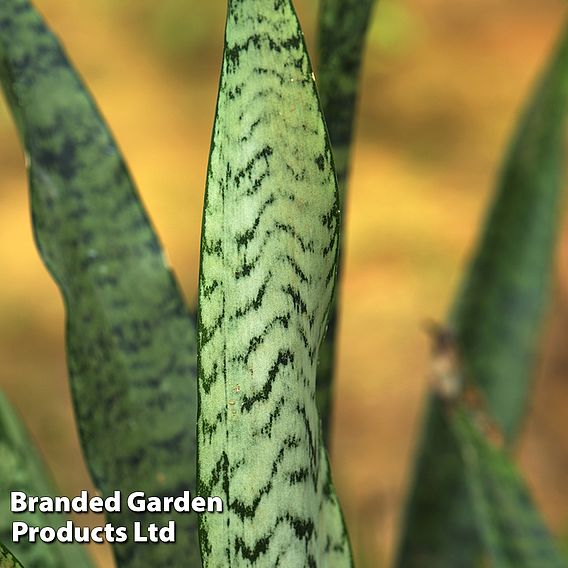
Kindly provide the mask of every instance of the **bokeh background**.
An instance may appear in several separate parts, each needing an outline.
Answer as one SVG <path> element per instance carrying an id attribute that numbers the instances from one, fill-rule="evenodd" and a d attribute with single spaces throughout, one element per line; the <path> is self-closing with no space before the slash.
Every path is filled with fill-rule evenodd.
<path id="1" fill-rule="evenodd" d="M 406 489 L 424 401 L 428 345 L 420 324 L 426 318 L 444 319 L 477 234 L 508 139 L 522 105 L 560 29 L 568 9 L 564 0 L 380 0 L 374 16 L 364 70 L 348 210 L 333 459 L 335 474 L 360 566 L 388 566 L 395 548 L 397 523 Z M 99 103 L 126 156 L 147 207 L 190 303 L 195 303 L 200 224 L 205 175 L 221 57 L 225 3 L 184 0 L 39 0 L 35 2 L 64 42 Z M 0 385 L 20 411 L 50 466 L 63 494 L 73 495 L 91 486 L 82 461 L 72 413 L 65 368 L 62 301 L 35 251 L 30 224 L 23 158 L 10 117 L 2 100 L 0 114 Z M 564 347 L 568 328 L 568 234 L 565 230 L 558 254 L 556 285 L 535 390 L 517 456 L 538 502 L 555 533 L 568 543 L 568 350 Z M 316 0 L 297 0 L 297 6 L 314 60 Z M 108 548 L 98 544 L 91 547 L 102 567 L 112 566 Z"/>

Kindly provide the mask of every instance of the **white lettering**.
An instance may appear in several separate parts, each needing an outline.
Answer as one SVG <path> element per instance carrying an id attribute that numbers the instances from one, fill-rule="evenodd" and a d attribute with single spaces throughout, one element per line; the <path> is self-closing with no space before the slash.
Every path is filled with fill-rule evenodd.
<path id="1" fill-rule="evenodd" d="M 18 522 L 20 521 L 12 523 L 12 541 L 17 544 L 20 540 L 20 537 L 25 535 L 28 531 L 28 525 L 24 522 Z"/>
<path id="2" fill-rule="evenodd" d="M 16 513 L 22 512 L 26 511 L 27 507 L 27 496 L 24 492 L 14 491 L 11 494 L 11 503 L 10 508 L 11 512 Z"/>
<path id="3" fill-rule="evenodd" d="M 127 504 L 129 509 L 133 512 L 145 512 L 145 504 L 144 499 L 145 495 L 144 492 L 134 492 L 128 496 Z"/>
<path id="4" fill-rule="evenodd" d="M 207 511 L 210 512 L 223 512 L 223 502 L 221 498 L 219 497 L 208 497 L 207 500 Z"/>

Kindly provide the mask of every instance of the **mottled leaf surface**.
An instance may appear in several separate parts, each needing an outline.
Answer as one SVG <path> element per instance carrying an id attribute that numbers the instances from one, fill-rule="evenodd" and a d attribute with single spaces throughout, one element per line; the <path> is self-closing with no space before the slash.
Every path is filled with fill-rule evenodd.
<path id="1" fill-rule="evenodd" d="M 342 220 L 345 216 L 346 196 L 360 72 L 365 45 L 366 35 L 372 13 L 375 0 L 322 0 L 319 11 L 318 42 L 318 67 L 317 80 L 322 109 L 326 122 L 332 147 L 338 183 Z M 338 287 L 336 287 L 333 303 L 330 312 L 328 329 L 321 346 L 317 374 L 317 400 L 322 423 L 324 439 L 328 445 L 330 436 L 332 407 L 332 394 L 338 314 Z M 339 245 L 345 236 L 340 223 L 341 240 Z M 341 269 L 341 254 L 337 266 Z M 340 274 L 338 269 L 338 283 Z"/>
<path id="2" fill-rule="evenodd" d="M 376 0 L 321 0 L 319 11 L 318 42 L 318 59 L 317 82 L 322 109 L 325 117 L 334 156 L 340 199 L 340 206 L 344 206 L 349 170 L 351 147 L 355 122 L 354 118 L 358 96 L 360 74 L 368 29 Z"/>
<path id="3" fill-rule="evenodd" d="M 67 519 L 65 515 L 53 513 L 48 515 L 40 512 L 26 513 L 10 513 L 10 492 L 15 491 L 22 491 L 30 495 L 57 495 L 51 479 L 36 449 L 25 428 L 4 395 L 0 394 L 0 542 L 12 543 L 12 522 L 21 521 L 36 527 L 50 526 L 56 528 L 63 525 Z M 20 542 L 10 544 L 11 548 L 28 568 L 75 568 L 82 565 L 86 568 L 92 565 L 86 552 L 80 545 L 36 542 L 31 544 L 24 539 Z"/>
<path id="4" fill-rule="evenodd" d="M 58 42 L 27 0 L 3 0 L 0 6 L 0 77 L 25 148 L 29 178 L 34 233 L 42 258 L 62 291 L 67 312 L 67 353 L 72 392 L 84 452 L 95 483 L 105 496 L 119 489 L 124 497 L 134 490 L 153 495 L 178 495 L 184 490 L 195 490 L 196 357 L 195 328 L 117 147 L 95 105 Z M 173 518 L 177 525 L 177 544 L 158 544 L 144 548 L 131 542 L 114 547 L 119 566 L 195 566 L 199 564 L 195 514 L 130 514 L 124 505 L 122 514 L 112 515 L 113 523 L 129 525 L 134 519 L 161 524 Z"/>
<path id="5" fill-rule="evenodd" d="M 23 568 L 22 564 L 18 560 L 5 546 L 0 543 L 0 568 Z"/>
<path id="6" fill-rule="evenodd" d="M 457 338 L 466 376 L 480 387 L 486 397 L 489 411 L 503 432 L 507 443 L 514 442 L 527 404 L 540 330 L 548 299 L 564 184 L 566 110 L 568 105 L 568 33 L 564 32 L 554 57 L 521 121 L 502 171 L 496 194 L 475 254 L 450 318 L 450 324 Z M 404 523 L 398 565 L 406 567 L 452 566 L 474 566 L 480 550 L 480 542 L 473 521 L 473 513 L 466 503 L 467 490 L 461 466 L 456 460 L 456 442 L 452 433 L 444 427 L 436 403 L 430 401 L 418 454 L 414 479 Z"/>
<path id="7" fill-rule="evenodd" d="M 485 419 L 476 412 L 464 407 L 451 412 L 448 419 L 450 427 L 458 443 L 465 471 L 465 478 L 476 521 L 484 546 L 486 557 L 493 568 L 563 568 L 567 566 L 535 506 L 522 478 L 515 465 L 504 451 L 491 442 L 485 430 L 487 426 Z"/>
<path id="8" fill-rule="evenodd" d="M 229 0 L 223 62 L 205 199 L 199 290 L 199 362 L 198 469 L 200 494 L 222 496 L 228 508 L 224 514 L 206 514 L 199 519 L 203 565 L 237 567 L 311 566 L 340 568 L 351 565 L 349 543 L 331 480 L 326 453 L 322 441 L 315 396 L 318 349 L 323 336 L 333 291 L 337 255 L 339 211 L 333 160 L 300 27 L 290 0 Z"/>

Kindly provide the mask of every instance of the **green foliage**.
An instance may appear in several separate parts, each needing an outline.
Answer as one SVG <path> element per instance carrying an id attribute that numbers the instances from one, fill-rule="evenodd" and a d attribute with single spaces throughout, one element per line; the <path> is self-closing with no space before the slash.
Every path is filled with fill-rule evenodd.
<path id="1" fill-rule="evenodd" d="M 222 24 L 225 8 L 224 2 L 188 2 L 184 0 L 162 0 L 158 2 L 151 0 L 106 0 L 108 6 L 131 30 L 135 29 L 149 41 L 155 51 L 161 54 L 171 63 L 179 63 L 178 70 L 190 73 L 194 72 L 192 63 L 196 63 L 203 54 L 213 49 L 222 33 Z"/>
<path id="2" fill-rule="evenodd" d="M 568 102 L 568 31 L 565 31 L 552 62 L 522 120 L 503 170 L 497 192 L 479 245 L 450 319 L 450 324 L 456 336 L 466 377 L 481 388 L 487 400 L 488 410 L 504 433 L 507 443 L 513 443 L 527 403 L 540 329 L 548 301 L 564 177 L 565 127 Z M 399 566 L 474 566 L 481 546 L 469 500 L 455 436 L 446 427 L 435 402 L 430 402 L 419 452 L 412 492 L 408 505 L 399 559 Z"/>
<path id="3" fill-rule="evenodd" d="M 396 0 L 380 0 L 377 16 L 373 20 L 368 33 L 369 37 L 369 44 L 376 49 L 380 49 L 381 53 L 388 55 L 397 55 L 415 46 L 416 39 L 421 36 L 421 27 L 418 20 L 418 16 L 411 10 L 409 6 Z"/>
<path id="4" fill-rule="evenodd" d="M 542 319 L 549 302 L 555 247 L 557 239 L 565 178 L 565 131 L 568 102 L 568 28 L 553 61 L 520 125 L 502 173 L 498 191 L 477 250 L 451 318 L 464 358 L 465 372 L 476 380 L 486 394 L 490 411 L 503 430 L 508 442 L 514 441 L 521 424 L 530 390 Z"/>
<path id="5" fill-rule="evenodd" d="M 319 13 L 318 46 L 319 61 L 318 70 L 318 86 L 323 113 L 325 117 L 333 152 L 338 185 L 341 211 L 344 220 L 349 167 L 360 73 L 366 36 L 375 0 L 322 0 Z M 332 391 L 338 316 L 337 289 L 330 312 L 328 328 L 320 349 L 320 358 L 317 371 L 317 397 L 325 442 L 329 446 L 332 406 Z M 340 234 L 343 235 L 343 222 L 340 227 Z M 341 268 L 341 254 L 338 266 Z"/>
<path id="6" fill-rule="evenodd" d="M 10 542 L 12 537 L 12 522 L 16 520 L 25 522 L 32 526 L 40 527 L 49 526 L 56 528 L 62 526 L 67 520 L 66 515 L 56 514 L 47 515 L 38 511 L 32 513 L 18 514 L 10 513 L 10 491 L 23 491 L 31 495 L 57 495 L 52 482 L 33 443 L 20 420 L 3 394 L 0 392 L 0 509 L 3 513 L 0 517 L 0 542 Z M 76 544 L 44 543 L 39 542 L 32 544 L 26 541 L 12 544 L 12 548 L 27 568 L 74 568 L 78 566 L 87 568 L 92 565 L 83 548 Z M 7 561 L 2 557 L 2 563 Z"/>
<path id="7" fill-rule="evenodd" d="M 5 546 L 0 543 L 0 568 L 23 568 L 19 561 L 17 559 Z"/>
<path id="8" fill-rule="evenodd" d="M 177 526 L 177 543 L 141 546 L 132 542 L 113 546 L 118 566 L 267 566 L 353 566 L 349 540 L 333 485 L 327 455 L 337 311 L 335 289 L 360 70 L 374 0 L 322 0 L 319 23 L 319 85 L 321 107 L 303 37 L 291 0 L 229 0 L 223 61 L 207 180 L 201 244 L 198 334 L 114 140 L 94 103 L 59 44 L 27 0 L 5 0 L 0 7 L 0 78 L 26 152 L 35 238 L 43 260 L 61 289 L 66 306 L 68 367 L 81 441 L 92 477 L 104 496 L 117 491 L 171 496 L 197 487 L 199 495 L 222 497 L 225 513 L 201 516 L 198 544 L 196 515 L 168 513 L 147 520 L 161 524 L 173 519 Z M 564 134 L 568 96 L 568 30 L 515 136 L 484 231 L 449 322 L 456 339 L 457 371 L 485 402 L 481 407 L 462 397 L 451 401 L 430 397 L 398 561 L 401 567 L 472 567 L 488 560 L 495 567 L 565 566 L 506 450 L 515 441 L 526 405 L 539 334 L 548 299 L 564 175 Z M 36 495 L 53 494 L 53 488 L 26 433 L 4 398 L 0 396 L 0 490 L 5 497 L 15 488 Z M 28 568 L 90 566 L 79 546 L 29 544 L 15 549 Z M 193 34 L 181 22 L 171 44 L 183 37 L 192 43 L 210 28 L 195 17 Z M 126 526 L 139 519 L 125 508 L 108 520 Z M 21 566 L 11 553 L 0 544 L 0 568 Z M 160 9 L 169 19 L 177 10 L 178 0 L 167 0 Z M 45 515 L 31 514 L 22 518 L 35 526 L 48 524 Z M 11 518 L 0 519 L 0 539 L 7 543 Z M 505 451 L 491 436 L 503 432 Z M 50 515 L 49 526 L 65 522 Z"/>
<path id="9" fill-rule="evenodd" d="M 530 568 L 538 566 L 549 568 L 560 568 L 568 566 L 561 556 L 534 505 L 520 474 L 509 457 L 490 438 L 489 430 L 493 427 L 478 409 L 472 409 L 463 404 L 449 412 L 448 424 L 458 443 L 465 472 L 466 484 L 473 507 L 474 515 L 485 552 L 492 568 Z"/>
<path id="10" fill-rule="evenodd" d="M 229 0 L 223 62 L 207 182 L 202 233 L 199 290 L 199 411 L 198 416 L 199 494 L 222 496 L 227 506 L 225 514 L 200 518 L 201 549 L 204 566 L 351 566 L 351 557 L 346 532 L 331 481 L 315 400 L 316 365 L 333 292 L 338 247 L 339 215 L 337 187 L 330 147 L 300 27 L 290 1 L 283 0 L 266 5 L 255 0 Z"/>
<path id="11" fill-rule="evenodd" d="M 61 289 L 67 312 L 67 355 L 73 398 L 84 452 L 95 483 L 105 496 L 119 489 L 124 496 L 136 490 L 152 495 L 176 495 L 195 486 L 195 419 L 196 413 L 195 326 L 182 301 L 182 297 L 115 144 L 93 102 L 58 43 L 27 0 L 5 0 L 0 7 L 0 78 L 16 122 L 27 156 L 34 234 L 43 260 Z M 195 566 L 199 564 L 195 514 L 154 515 L 148 522 L 176 521 L 179 534 L 176 544 L 159 544 L 148 547 L 137 546 L 130 542 L 113 547 L 120 566 L 175 565 Z M 123 512 L 112 517 L 114 523 L 127 526 L 139 519 L 124 506 Z"/>

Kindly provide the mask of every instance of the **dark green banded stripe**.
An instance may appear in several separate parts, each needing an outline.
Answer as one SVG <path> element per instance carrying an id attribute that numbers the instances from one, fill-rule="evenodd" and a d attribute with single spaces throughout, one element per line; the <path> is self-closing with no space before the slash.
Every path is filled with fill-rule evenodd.
<path id="1" fill-rule="evenodd" d="M 23 568 L 23 567 L 13 554 L 3 545 L 0 542 L 0 568 Z"/>

